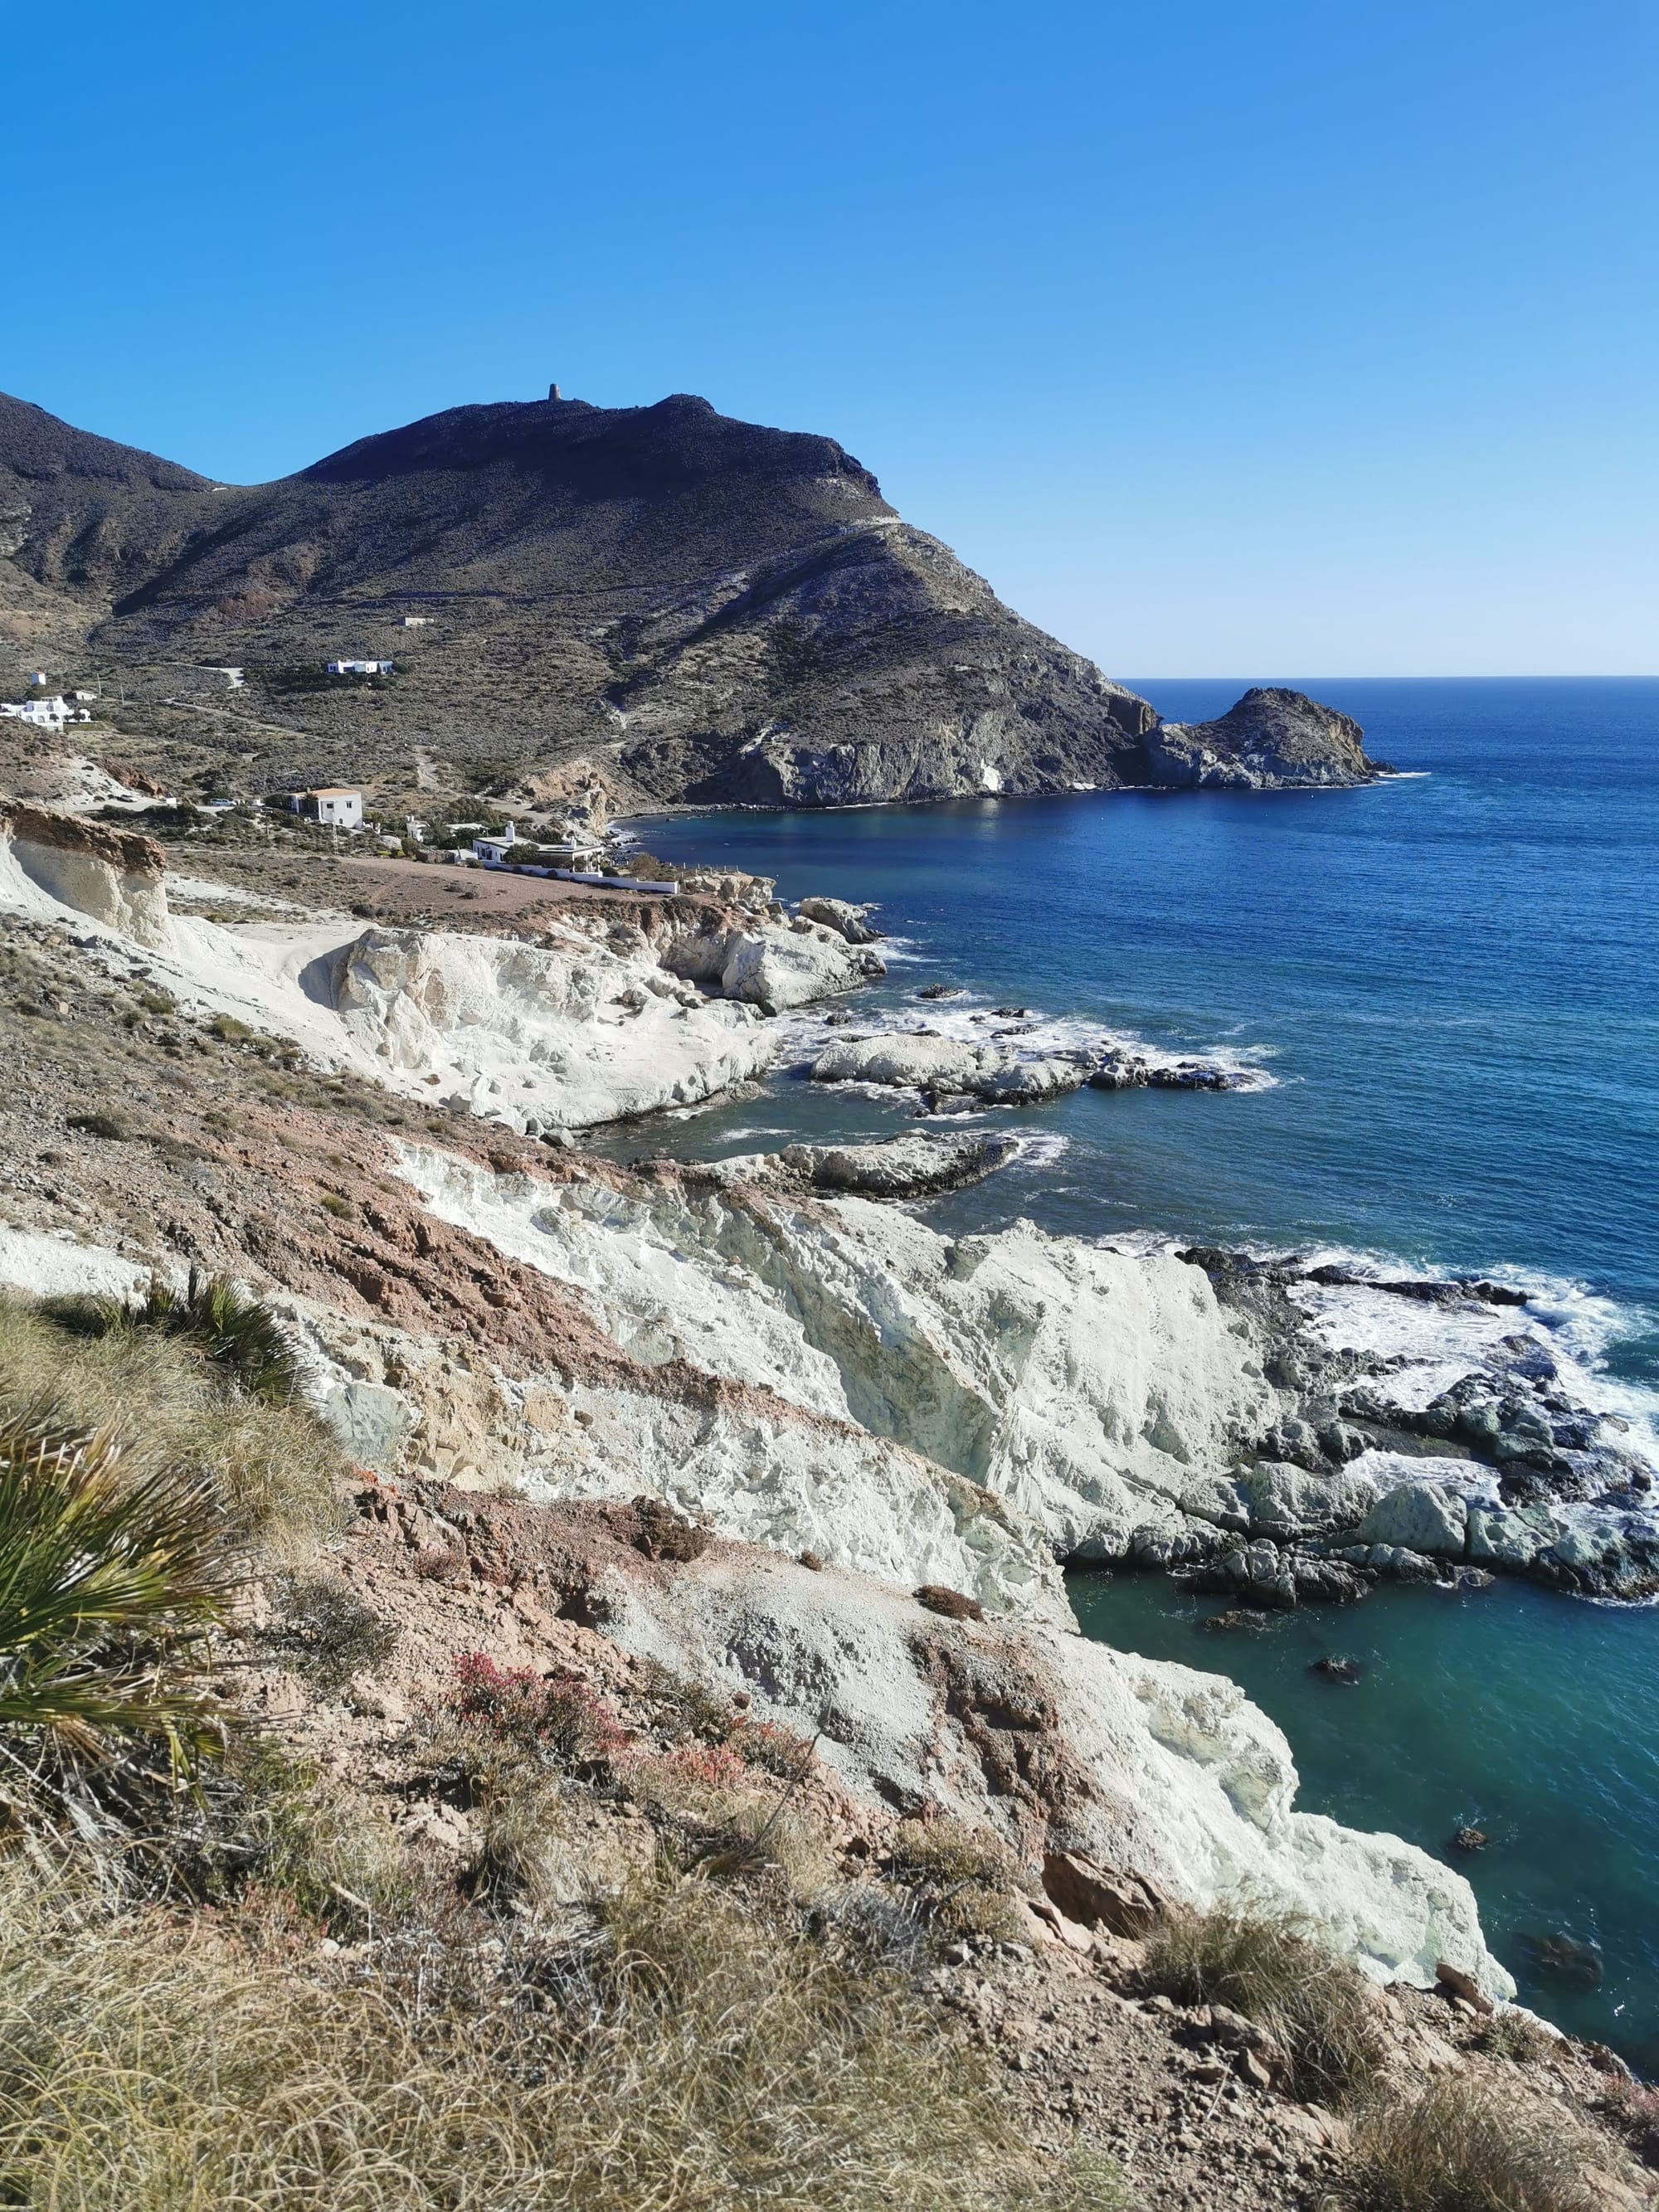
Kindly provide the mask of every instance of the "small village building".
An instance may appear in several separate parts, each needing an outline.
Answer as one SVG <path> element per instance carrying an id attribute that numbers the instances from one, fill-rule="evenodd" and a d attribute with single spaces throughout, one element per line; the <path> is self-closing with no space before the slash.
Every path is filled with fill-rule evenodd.
<path id="1" fill-rule="evenodd" d="M 607 848 L 603 839 L 577 827 L 568 825 L 557 838 L 542 841 L 539 851 L 542 858 L 561 866 L 582 867 L 594 864 L 605 856 Z"/>
<path id="2" fill-rule="evenodd" d="M 329 787 L 293 794 L 289 800 L 289 811 L 318 822 L 320 825 L 352 830 L 362 829 L 363 819 L 363 805 L 362 790 L 343 787 Z"/>
<path id="3" fill-rule="evenodd" d="M 100 696 L 95 690 L 76 689 L 70 695 L 76 704 L 85 706 L 94 704 Z"/>
<path id="4" fill-rule="evenodd" d="M 475 838 L 472 844 L 472 855 L 481 860 L 498 863 L 513 857 L 513 848 L 518 842 L 515 823 L 509 821 L 501 833 Z"/>
<path id="5" fill-rule="evenodd" d="M 401 618 L 400 626 L 405 629 L 429 626 L 430 617 L 406 615 Z"/>
<path id="6" fill-rule="evenodd" d="M 365 676 L 390 675 L 393 671 L 394 663 L 388 659 L 340 659 L 325 663 L 326 673 L 335 676 L 362 675 Z"/>
<path id="7" fill-rule="evenodd" d="M 66 721 L 71 719 L 88 720 L 91 718 L 83 712 L 78 714 L 60 694 L 41 699 L 32 699 L 21 703 L 5 702 L 0 705 L 0 714 L 9 719 L 18 720 L 33 726 L 60 731 Z"/>

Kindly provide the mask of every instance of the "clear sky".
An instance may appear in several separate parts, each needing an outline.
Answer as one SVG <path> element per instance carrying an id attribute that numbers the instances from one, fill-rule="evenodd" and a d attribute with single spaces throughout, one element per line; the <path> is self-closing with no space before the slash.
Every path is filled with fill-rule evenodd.
<path id="1" fill-rule="evenodd" d="M 564 392 L 611 405 L 700 392 L 724 412 L 838 436 L 908 518 L 946 539 L 1017 607 L 1120 674 L 1654 673 L 1659 665 L 1659 13 L 1650 0 L 841 0 L 841 4 L 532 0 L 0 0 L 8 113 L 0 389 L 228 481 L 275 477 L 361 435 L 457 403 Z"/>

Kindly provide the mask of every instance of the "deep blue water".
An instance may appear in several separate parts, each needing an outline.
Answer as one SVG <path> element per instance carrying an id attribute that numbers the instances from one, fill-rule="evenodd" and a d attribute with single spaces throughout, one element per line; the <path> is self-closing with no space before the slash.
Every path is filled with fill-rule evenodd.
<path id="1" fill-rule="evenodd" d="M 1659 1376 L 1659 681 L 1300 681 L 1365 726 L 1370 751 L 1413 775 L 1359 792 L 1249 797 L 1101 795 L 822 814 L 684 816 L 642 830 L 654 850 L 774 874 L 787 898 L 817 890 L 876 902 L 902 957 L 859 1011 L 908 1002 L 930 980 L 1182 1048 L 1221 1046 L 1260 1055 L 1276 1085 L 1250 1095 L 1082 1092 L 1020 1123 L 1050 1138 L 1012 1170 L 935 1209 L 942 1227 L 984 1227 L 1019 1213 L 1085 1237 L 1146 1228 L 1210 1241 L 1357 1248 L 1435 1267 L 1550 1278 L 1563 1321 L 1639 1405 Z M 1390 1593 L 1305 1632 L 1367 1651 L 1370 1686 L 1349 1698 L 1284 1661 L 1304 1628 L 1245 1651 L 1200 1636 L 1169 1587 L 1118 1579 L 1089 1594 L 1091 1630 L 1135 1648 L 1238 1672 L 1292 1738 L 1309 1805 L 1438 1847 L 1472 1806 L 1502 1803 L 1503 1843 L 1465 1868 L 1529 2000 L 1659 2063 L 1659 1612 L 1620 1613 L 1524 1590 L 1462 1609 L 1424 1592 Z M 708 1155 L 775 1144 L 780 1133 L 891 1133 L 900 1109 L 816 1091 L 786 1075 L 761 1100 L 720 1107 L 677 1126 L 675 1148 Z M 1609 1966 L 1602 1990 L 1577 1996 L 1526 1973 L 1513 1939 L 1547 1917 L 1602 1940 Z M 1201 720 L 1230 704 L 1242 683 L 1140 682 L 1168 717 Z"/>

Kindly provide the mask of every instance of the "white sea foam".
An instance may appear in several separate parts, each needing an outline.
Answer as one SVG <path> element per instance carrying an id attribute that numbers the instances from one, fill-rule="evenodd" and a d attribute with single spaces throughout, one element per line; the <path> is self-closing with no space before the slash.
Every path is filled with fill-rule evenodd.
<path id="1" fill-rule="evenodd" d="M 1400 1363 L 1376 1386 L 1404 1410 L 1420 1410 L 1462 1377 L 1502 1357 L 1507 1339 L 1530 1338 L 1553 1359 L 1563 1392 L 1586 1411 L 1616 1416 L 1630 1425 L 1623 1443 L 1659 1468 L 1659 1391 L 1607 1374 L 1607 1357 L 1617 1342 L 1644 1334 L 1653 1326 L 1650 1317 L 1571 1280 L 1508 1267 L 1492 1269 L 1486 1279 L 1526 1292 L 1525 1307 L 1471 1304 L 1448 1308 L 1403 1297 L 1363 1281 L 1344 1285 L 1295 1285 L 1290 1294 L 1307 1315 L 1315 1338 L 1332 1348 L 1349 1349 L 1380 1361 Z M 1334 1264 L 1386 1279 L 1444 1280 L 1444 1277 L 1376 1255 L 1328 1249 L 1308 1256 L 1312 1265 Z"/>

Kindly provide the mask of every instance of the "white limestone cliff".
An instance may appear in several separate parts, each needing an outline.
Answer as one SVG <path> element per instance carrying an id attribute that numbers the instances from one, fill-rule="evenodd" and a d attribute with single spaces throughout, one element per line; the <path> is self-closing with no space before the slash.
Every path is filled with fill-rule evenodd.
<path id="1" fill-rule="evenodd" d="M 1296 1769 L 1283 1733 L 1229 1680 L 1044 1628 L 939 1620 L 903 1595 L 852 1577 L 718 1548 L 659 1583 L 621 1580 L 609 1595 L 607 1631 L 630 1650 L 696 1674 L 711 1688 L 749 1691 L 756 1710 L 817 1739 L 818 1753 L 853 1791 L 891 1808 L 927 1802 L 999 1831 L 1027 1858 L 1061 1848 L 1145 1875 L 1170 1896 L 1203 1908 L 1227 1899 L 1290 1912 L 1314 1924 L 1374 1978 L 1431 1984 L 1442 1960 L 1471 1974 L 1494 1996 L 1511 1996 L 1515 1984 L 1486 1948 L 1468 1881 L 1411 1844 L 1295 1810 Z"/>

